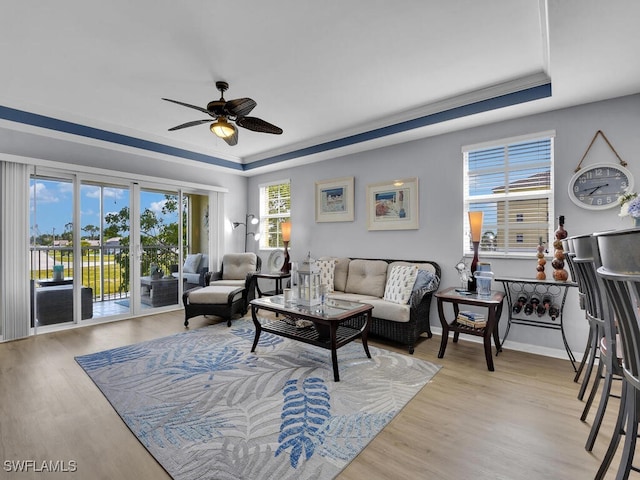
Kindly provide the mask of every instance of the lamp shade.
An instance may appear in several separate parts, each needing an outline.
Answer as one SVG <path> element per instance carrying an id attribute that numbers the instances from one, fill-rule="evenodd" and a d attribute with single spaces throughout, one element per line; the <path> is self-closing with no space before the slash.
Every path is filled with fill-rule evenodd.
<path id="1" fill-rule="evenodd" d="M 210 129 L 212 133 L 221 138 L 226 138 L 230 137 L 235 133 L 235 129 L 232 125 L 227 122 L 226 118 L 221 116 L 215 122 L 210 125 Z"/>
<path id="2" fill-rule="evenodd" d="M 483 211 L 469 211 L 468 213 L 471 235 L 472 242 L 480 242 L 482 228 L 483 222 Z"/>
<path id="3" fill-rule="evenodd" d="M 289 222 L 283 222 L 281 224 L 282 240 L 286 242 L 290 242 L 291 232 L 291 223 Z"/>

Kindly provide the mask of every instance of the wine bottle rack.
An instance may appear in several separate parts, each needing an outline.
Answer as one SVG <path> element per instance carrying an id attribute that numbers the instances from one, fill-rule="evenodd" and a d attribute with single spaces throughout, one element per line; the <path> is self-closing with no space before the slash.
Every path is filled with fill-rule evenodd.
<path id="1" fill-rule="evenodd" d="M 563 311 L 569 287 L 577 287 L 577 283 L 569 281 L 543 280 L 519 278 L 501 277 L 494 280 L 502 283 L 507 303 L 508 324 L 501 344 L 505 344 L 512 325 L 524 325 L 534 327 L 551 329 L 560 331 L 565 349 L 575 371 L 576 369 L 576 360 L 569 346 L 565 335 L 563 321 Z"/>

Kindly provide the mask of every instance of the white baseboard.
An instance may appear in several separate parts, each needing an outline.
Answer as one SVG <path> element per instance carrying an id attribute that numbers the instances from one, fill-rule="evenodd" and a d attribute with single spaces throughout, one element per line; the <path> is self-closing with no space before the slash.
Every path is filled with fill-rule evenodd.
<path id="1" fill-rule="evenodd" d="M 556 358 L 568 360 L 567 352 L 563 349 L 558 349 L 522 343 L 512 341 L 508 340 L 504 348 L 507 349 L 529 353 Z M 480 336 L 464 335 L 459 338 L 468 341 L 478 343 L 484 343 Z M 442 335 L 442 327 L 432 326 L 431 329 L 433 333 Z M 584 353 L 585 352 L 572 352 L 576 358 L 576 362 L 580 362 Z"/>

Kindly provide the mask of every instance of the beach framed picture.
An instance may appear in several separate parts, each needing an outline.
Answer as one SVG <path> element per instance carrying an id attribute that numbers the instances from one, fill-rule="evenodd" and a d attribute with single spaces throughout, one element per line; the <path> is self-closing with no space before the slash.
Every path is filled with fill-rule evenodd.
<path id="1" fill-rule="evenodd" d="M 418 178 L 414 177 L 367 185 L 367 214 L 368 230 L 402 230 L 419 228 L 418 195 Z"/>
<path id="2" fill-rule="evenodd" d="M 315 182 L 316 196 L 316 222 L 341 222 L 354 220 L 354 177 L 347 177 L 343 178 Z"/>

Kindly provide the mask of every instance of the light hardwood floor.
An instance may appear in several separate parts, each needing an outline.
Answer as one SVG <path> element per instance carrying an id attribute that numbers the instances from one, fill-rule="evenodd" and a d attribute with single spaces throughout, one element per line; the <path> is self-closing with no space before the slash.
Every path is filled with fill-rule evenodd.
<path id="1" fill-rule="evenodd" d="M 584 404 L 576 399 L 579 385 L 573 382 L 573 373 L 569 362 L 505 349 L 495 360 L 495 372 L 487 371 L 481 344 L 464 341 L 449 343 L 445 358 L 437 359 L 440 336 L 424 339 L 416 347 L 415 356 L 444 366 L 435 377 L 337 478 L 341 480 L 435 479 L 439 480 L 480 479 L 593 479 L 608 444 L 619 402 L 613 398 L 593 452 L 585 452 L 584 445 L 596 407 L 585 424 L 578 420 Z M 163 480 L 170 478 L 131 433 L 90 379 L 74 361 L 75 356 L 183 332 L 183 312 L 178 311 L 140 318 L 37 336 L 0 345 L 0 479 L 37 479 L 50 478 Z M 18 460 L 53 461 L 76 461 L 77 473 L 9 473 L 4 470 L 5 462 Z M 215 323 L 213 318 L 198 317 L 190 320 L 191 329 Z M 371 344 L 406 354 L 405 349 L 373 340 Z M 614 478 L 618 462 L 617 455 L 607 478 Z"/>

